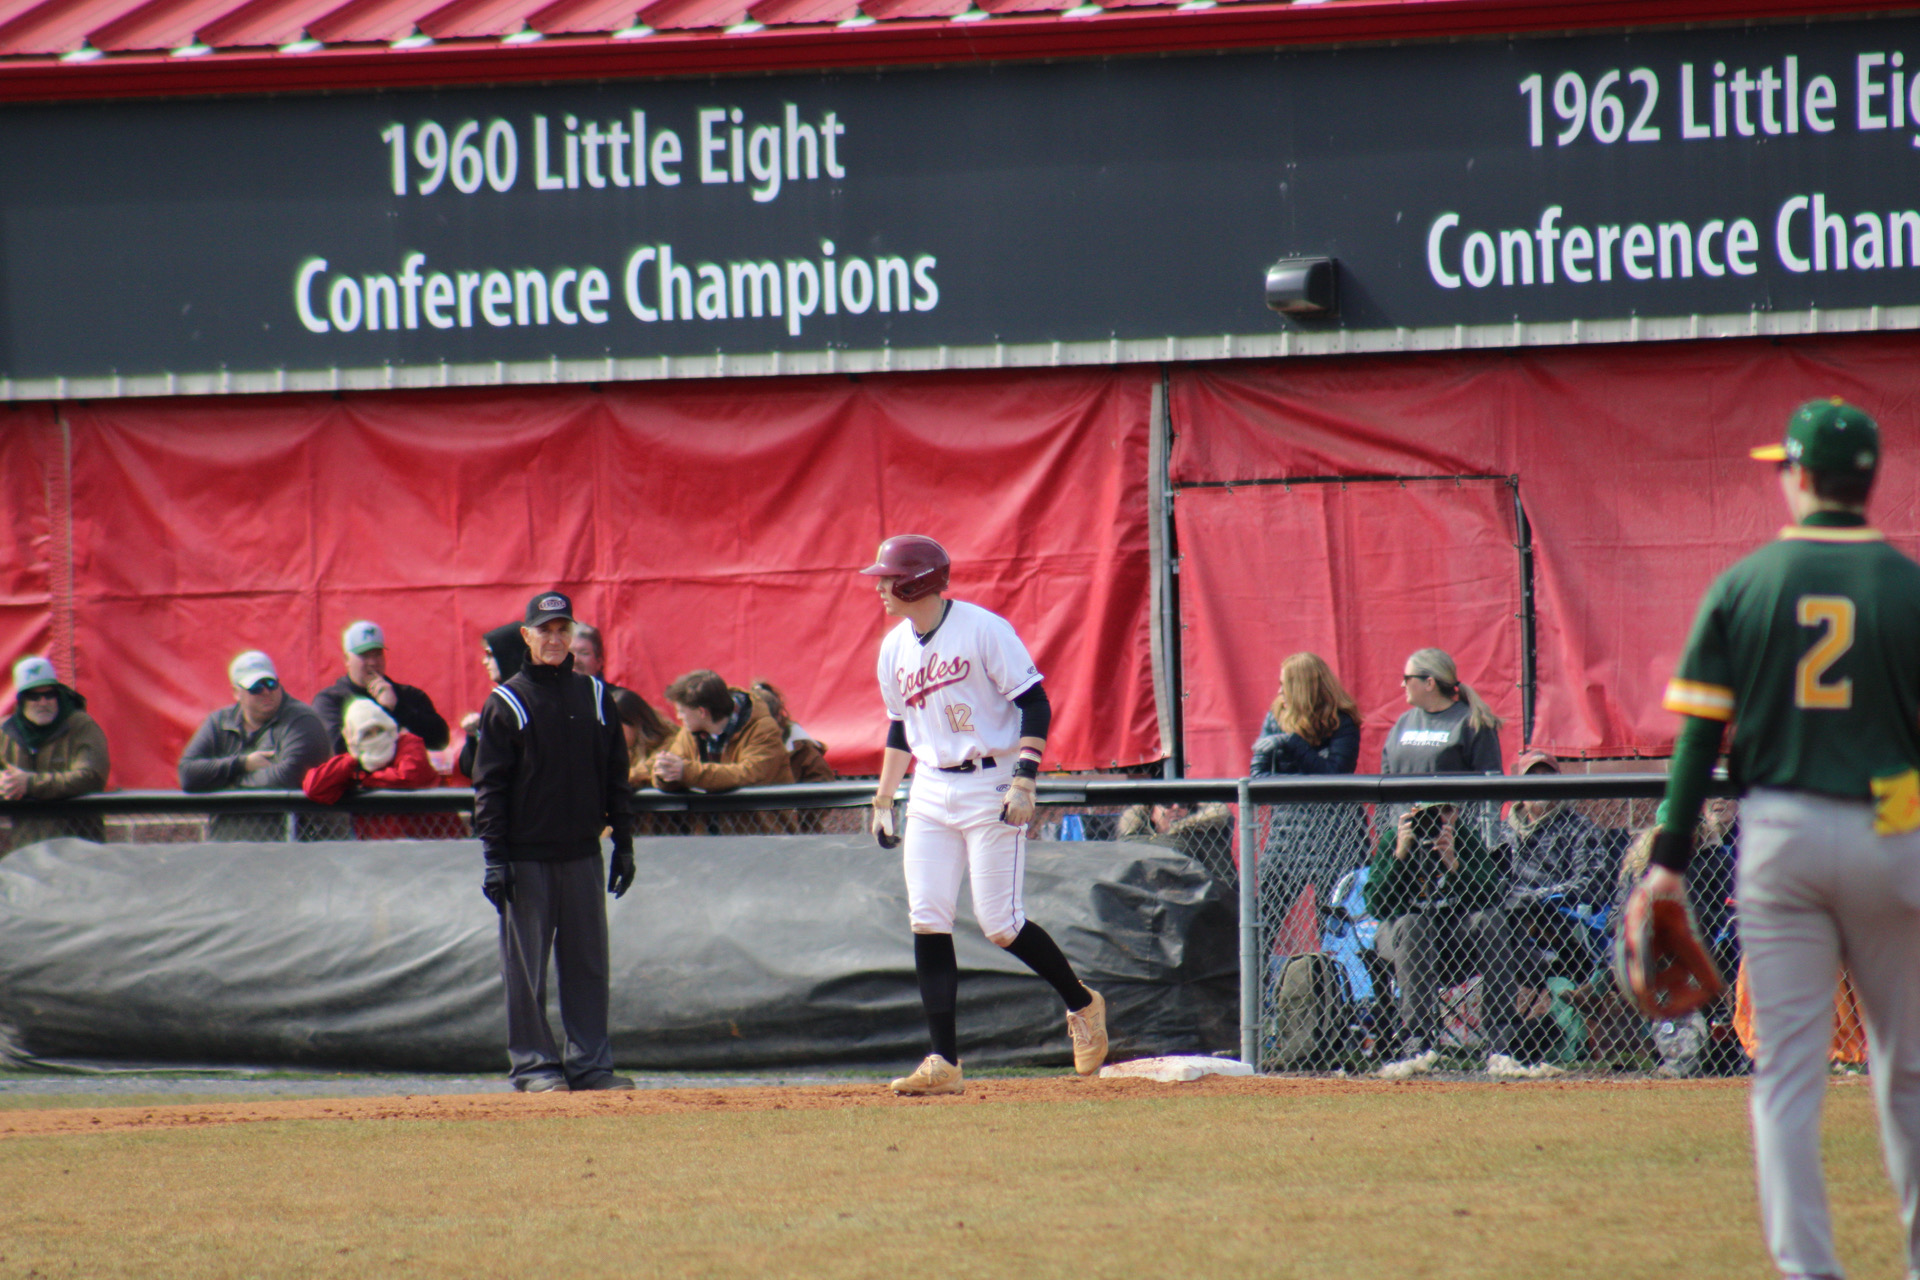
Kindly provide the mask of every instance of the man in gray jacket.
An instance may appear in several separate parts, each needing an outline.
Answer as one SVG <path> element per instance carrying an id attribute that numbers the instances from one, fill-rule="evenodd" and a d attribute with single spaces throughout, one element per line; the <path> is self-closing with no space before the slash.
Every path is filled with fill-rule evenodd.
<path id="1" fill-rule="evenodd" d="M 233 789 L 298 791 L 307 771 L 330 757 L 327 734 L 311 707 L 288 695 L 269 656 L 257 650 L 240 653 L 228 667 L 235 703 L 212 712 L 194 734 L 178 763 L 181 789 L 191 793 Z M 208 835 L 215 840 L 278 840 L 287 838 L 286 824 L 272 813 L 222 813 L 213 818 Z"/>

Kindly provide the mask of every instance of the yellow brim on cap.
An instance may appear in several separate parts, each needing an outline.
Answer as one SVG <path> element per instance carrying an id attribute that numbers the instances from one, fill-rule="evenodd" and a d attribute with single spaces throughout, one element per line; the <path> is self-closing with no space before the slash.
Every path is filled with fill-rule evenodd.
<path id="1" fill-rule="evenodd" d="M 1750 457 L 1757 460 L 1776 462 L 1785 461 L 1787 457 L 1784 445 L 1780 444 L 1772 444 L 1753 448 L 1750 452 Z"/>

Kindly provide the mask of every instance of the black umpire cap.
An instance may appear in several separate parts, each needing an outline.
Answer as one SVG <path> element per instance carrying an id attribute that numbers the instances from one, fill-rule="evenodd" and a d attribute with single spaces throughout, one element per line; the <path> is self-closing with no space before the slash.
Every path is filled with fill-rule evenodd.
<path id="1" fill-rule="evenodd" d="M 538 627 L 553 619 L 563 619 L 574 621 L 570 598 L 559 591 L 549 591 L 538 594 L 530 600 L 526 608 L 524 626 Z"/>

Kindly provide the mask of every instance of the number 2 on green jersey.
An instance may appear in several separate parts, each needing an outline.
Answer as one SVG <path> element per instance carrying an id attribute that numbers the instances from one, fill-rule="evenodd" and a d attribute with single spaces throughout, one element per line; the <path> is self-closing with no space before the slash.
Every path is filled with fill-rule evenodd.
<path id="1" fill-rule="evenodd" d="M 1796 669 L 1795 706 L 1804 709 L 1849 709 L 1852 704 L 1852 683 L 1849 677 L 1826 682 L 1827 671 L 1851 648 L 1855 634 L 1855 604 L 1847 597 L 1808 595 L 1797 600 L 1797 622 L 1804 627 L 1821 627 L 1823 632 L 1798 663 Z"/>

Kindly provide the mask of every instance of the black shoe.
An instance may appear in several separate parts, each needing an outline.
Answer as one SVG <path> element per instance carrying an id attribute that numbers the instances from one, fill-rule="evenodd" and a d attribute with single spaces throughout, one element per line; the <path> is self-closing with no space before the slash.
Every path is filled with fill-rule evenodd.
<path id="1" fill-rule="evenodd" d="M 635 1087 L 633 1078 L 610 1073 L 571 1085 L 572 1091 L 631 1090 Z"/>
<path id="2" fill-rule="evenodd" d="M 569 1086 L 562 1076 L 543 1076 L 518 1078 L 513 1081 L 515 1089 L 523 1092 L 536 1093 L 555 1091 L 569 1091 Z"/>

